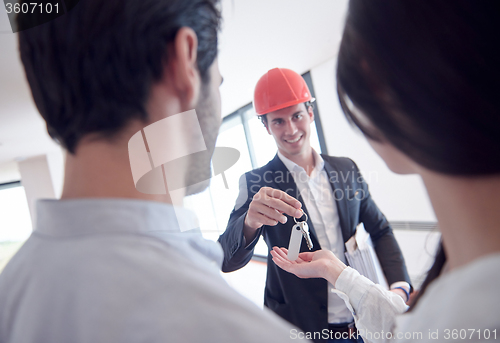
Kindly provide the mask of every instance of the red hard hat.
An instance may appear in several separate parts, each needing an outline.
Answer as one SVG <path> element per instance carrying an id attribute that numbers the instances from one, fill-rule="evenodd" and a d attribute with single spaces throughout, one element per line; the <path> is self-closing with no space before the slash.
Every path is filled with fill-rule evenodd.
<path id="1" fill-rule="evenodd" d="M 254 95 L 254 107 L 257 115 L 263 115 L 281 109 L 301 103 L 309 101 L 314 101 L 305 80 L 297 73 L 289 69 L 281 68 L 275 68 L 270 70 L 259 79 L 255 88 Z"/>

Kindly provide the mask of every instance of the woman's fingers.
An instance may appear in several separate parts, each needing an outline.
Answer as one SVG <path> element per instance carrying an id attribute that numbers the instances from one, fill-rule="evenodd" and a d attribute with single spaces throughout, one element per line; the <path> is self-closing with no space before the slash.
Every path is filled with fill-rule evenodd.
<path id="1" fill-rule="evenodd" d="M 285 271 L 293 273 L 293 269 L 292 271 L 294 265 L 291 262 L 291 261 L 285 259 L 277 254 L 276 252 L 272 251 L 271 252 L 271 253 L 273 257 L 273 262 Z"/>
<path id="2" fill-rule="evenodd" d="M 281 264 L 292 264 L 293 261 L 287 260 L 289 259 L 285 256 L 287 255 L 281 255 L 280 252 L 275 251 L 277 250 L 272 250 L 271 253 L 272 257 L 273 255 L 273 260 L 275 260 L 279 262 Z M 280 265 L 279 265 L 280 267 L 282 266 Z"/>
<path id="3" fill-rule="evenodd" d="M 287 255 L 287 249 L 283 248 L 280 248 L 275 246 L 274 248 L 273 246 L 273 250 L 277 255 L 282 257 L 288 260 Z"/>
<path id="4" fill-rule="evenodd" d="M 315 252 L 303 252 L 298 255 L 298 259 L 295 261 L 298 263 L 305 262 L 311 262 L 315 254 Z M 273 247 L 273 251 L 279 256 L 289 261 L 287 256 L 288 252 L 286 248 Z"/>
<path id="5" fill-rule="evenodd" d="M 286 254 L 288 253 L 288 250 L 286 248 L 282 247 L 280 248 L 278 248 Z"/>
<path id="6" fill-rule="evenodd" d="M 299 254 L 299 258 L 304 261 L 307 262 L 313 261 L 312 260 L 315 254 L 315 252 L 303 252 Z"/>
<path id="7" fill-rule="evenodd" d="M 301 278 L 319 278 L 317 277 L 325 278 L 325 272 L 327 269 L 336 271 L 340 274 L 346 267 L 341 261 L 337 259 L 333 253 L 327 250 L 319 250 L 312 252 L 306 252 L 300 253 L 296 261 L 290 261 L 287 257 L 287 250 L 284 248 L 280 248 L 275 246 L 271 251 L 274 263 L 282 269 L 295 275 Z"/>
<path id="8" fill-rule="evenodd" d="M 309 252 L 305 252 L 299 253 L 299 257 L 297 261 L 311 262 L 316 254 L 322 252 L 322 250 L 318 250 L 318 251 Z M 280 256 L 286 259 L 289 259 L 287 258 L 288 250 L 285 248 L 280 248 L 275 246 L 274 248 L 273 246 L 273 251 Z"/>

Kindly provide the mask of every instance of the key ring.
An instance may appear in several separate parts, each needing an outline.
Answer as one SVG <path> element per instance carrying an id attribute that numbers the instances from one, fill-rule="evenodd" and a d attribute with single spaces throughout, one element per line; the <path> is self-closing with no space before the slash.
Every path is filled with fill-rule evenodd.
<path id="1" fill-rule="evenodd" d="M 306 213 L 301 209 L 301 210 L 303 214 L 303 216 L 304 214 L 306 218 L 305 221 L 309 220 L 308 219 L 308 217 Z M 297 220 L 294 216 L 293 218 L 296 224 L 298 224 Z M 299 219 L 303 217 L 302 216 L 300 217 L 299 218 Z"/>

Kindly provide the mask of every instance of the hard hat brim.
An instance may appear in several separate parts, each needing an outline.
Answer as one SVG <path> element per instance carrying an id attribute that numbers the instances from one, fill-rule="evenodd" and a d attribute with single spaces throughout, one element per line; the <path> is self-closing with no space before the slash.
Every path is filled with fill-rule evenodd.
<path id="1" fill-rule="evenodd" d="M 304 98 L 277 105 L 273 107 L 269 108 L 264 111 L 261 111 L 260 113 L 256 111 L 256 114 L 260 116 L 260 115 L 264 115 L 278 110 L 286 108 L 292 106 L 302 103 L 309 102 L 313 103 L 317 100 L 313 97 L 309 96 Z"/>

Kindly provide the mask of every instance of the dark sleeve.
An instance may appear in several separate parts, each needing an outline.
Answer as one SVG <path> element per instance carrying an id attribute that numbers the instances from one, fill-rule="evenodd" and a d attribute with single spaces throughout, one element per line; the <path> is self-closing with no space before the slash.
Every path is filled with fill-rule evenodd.
<path id="1" fill-rule="evenodd" d="M 256 184 L 251 184 L 248 179 L 247 175 L 241 175 L 239 183 L 239 194 L 234 208 L 230 216 L 225 232 L 220 236 L 218 240 L 222 247 L 224 254 L 224 258 L 222 268 L 222 272 L 231 272 L 243 267 L 249 262 L 253 255 L 255 245 L 256 245 L 262 232 L 262 228 L 257 230 L 256 236 L 248 246 L 243 233 L 244 222 L 251 200 L 260 187 Z"/>
<path id="2" fill-rule="evenodd" d="M 396 240 L 391 227 L 386 218 L 374 202 L 369 192 L 368 186 L 355 163 L 353 162 L 357 175 L 357 181 L 359 189 L 363 192 L 360 203 L 359 222 L 363 222 L 365 229 L 370 235 L 374 245 L 375 250 L 389 285 L 395 282 L 402 281 L 407 281 L 411 288 L 410 280 L 401 250 Z"/>

